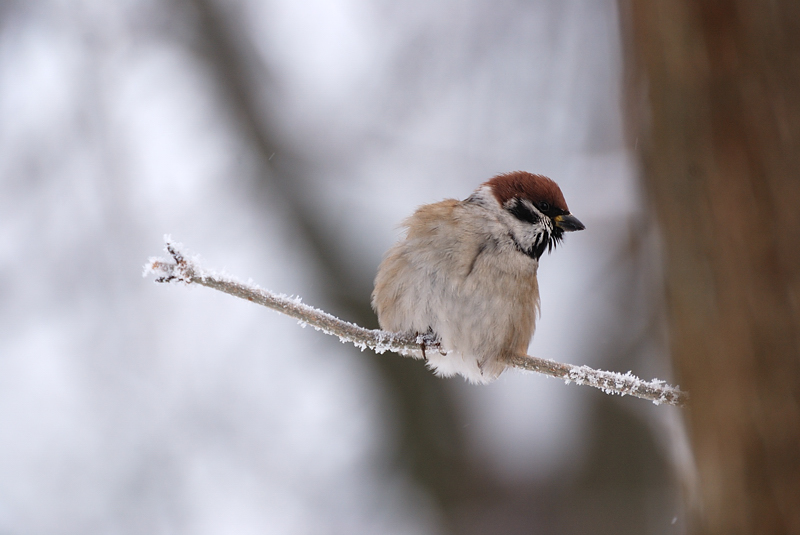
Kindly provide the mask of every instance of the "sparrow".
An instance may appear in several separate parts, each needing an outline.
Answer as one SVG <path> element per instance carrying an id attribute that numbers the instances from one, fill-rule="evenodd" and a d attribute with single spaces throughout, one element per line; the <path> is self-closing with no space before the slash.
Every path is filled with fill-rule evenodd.
<path id="1" fill-rule="evenodd" d="M 383 330 L 419 335 L 426 341 L 413 356 L 424 359 L 437 375 L 447 377 L 459 374 L 472 383 L 489 383 L 501 375 L 514 355 L 525 355 L 534 332 L 540 304 L 537 270 L 541 256 L 561 242 L 565 232 L 584 230 L 584 226 L 569 210 L 559 186 L 547 176 L 522 171 L 498 175 L 483 183 L 466 200 L 449 199 L 419 207 L 404 223 L 406 235 L 388 251 L 378 270 L 371 302 Z"/>

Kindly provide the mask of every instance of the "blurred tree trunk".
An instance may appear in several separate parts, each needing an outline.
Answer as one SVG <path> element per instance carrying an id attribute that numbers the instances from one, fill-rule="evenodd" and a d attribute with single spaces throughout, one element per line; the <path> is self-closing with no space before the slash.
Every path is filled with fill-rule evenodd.
<path id="1" fill-rule="evenodd" d="M 749 0 L 623 0 L 621 12 L 628 32 L 629 108 L 633 137 L 643 155 L 645 188 L 663 231 L 672 350 L 681 383 L 693 397 L 687 415 L 699 477 L 699 499 L 692 505 L 692 533 L 735 534 L 800 533 L 800 254 L 800 0 L 753 1 Z"/>

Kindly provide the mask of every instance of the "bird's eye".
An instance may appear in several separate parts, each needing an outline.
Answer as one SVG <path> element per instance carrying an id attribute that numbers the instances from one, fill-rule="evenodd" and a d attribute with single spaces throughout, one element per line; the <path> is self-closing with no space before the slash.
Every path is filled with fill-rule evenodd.
<path id="1" fill-rule="evenodd" d="M 539 207 L 542 212 L 545 212 L 549 210 L 550 206 L 546 201 L 542 201 L 539 203 Z"/>

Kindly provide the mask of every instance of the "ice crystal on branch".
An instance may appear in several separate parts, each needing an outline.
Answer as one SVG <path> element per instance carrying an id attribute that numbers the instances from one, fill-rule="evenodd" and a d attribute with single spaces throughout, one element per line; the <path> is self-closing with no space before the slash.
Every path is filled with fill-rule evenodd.
<path id="1" fill-rule="evenodd" d="M 292 297 L 274 293 L 250 282 L 244 283 L 231 276 L 202 268 L 196 257 L 190 257 L 184 252 L 181 244 L 172 241 L 169 236 L 165 236 L 165 248 L 172 260 L 152 257 L 144 267 L 144 275 L 153 274 L 157 283 L 177 282 L 202 285 L 267 307 L 294 318 L 304 327 L 308 325 L 327 334 L 336 336 L 344 343 L 352 343 L 362 350 L 368 348 L 380 354 L 389 350 L 405 356 L 418 357 L 421 351 L 424 358 L 425 351 L 443 351 L 437 338 L 429 333 L 396 333 L 375 329 L 367 329 L 352 323 L 344 321 L 326 312 L 303 303 L 300 297 Z M 597 388 L 608 394 L 629 395 L 649 400 L 656 404 L 683 406 L 688 402 L 688 394 L 659 380 L 643 381 L 630 372 L 623 374 L 593 369 L 587 366 L 577 366 L 526 355 L 516 355 L 508 363 L 514 367 L 562 379 L 568 384 L 572 382 Z"/>

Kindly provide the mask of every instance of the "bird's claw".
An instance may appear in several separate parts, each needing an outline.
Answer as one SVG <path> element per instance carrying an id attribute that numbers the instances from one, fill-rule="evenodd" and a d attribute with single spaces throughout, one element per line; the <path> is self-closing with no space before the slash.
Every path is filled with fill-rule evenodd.
<path id="1" fill-rule="evenodd" d="M 432 329 L 430 329 L 424 333 L 417 333 L 417 342 L 420 346 L 422 352 L 423 358 L 427 360 L 426 349 L 431 348 L 437 349 L 442 355 L 446 354 L 441 347 L 441 341 L 437 334 L 432 331 Z"/>

